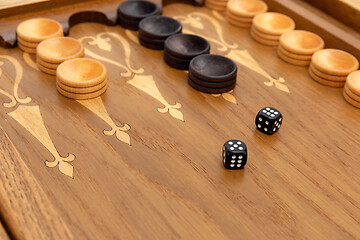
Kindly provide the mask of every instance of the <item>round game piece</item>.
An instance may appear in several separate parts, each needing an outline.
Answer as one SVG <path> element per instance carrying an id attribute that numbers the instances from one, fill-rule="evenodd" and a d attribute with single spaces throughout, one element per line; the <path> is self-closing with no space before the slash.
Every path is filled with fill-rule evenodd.
<path id="1" fill-rule="evenodd" d="M 255 27 L 260 31 L 264 33 L 275 35 L 280 35 L 289 31 L 293 30 L 295 27 L 295 22 L 289 17 L 285 15 L 280 13 L 270 12 L 265 12 L 267 13 L 262 13 L 254 17 L 253 22 L 254 27 Z"/>
<path id="2" fill-rule="evenodd" d="M 164 45 L 152 43 L 149 43 L 141 38 L 139 38 L 139 41 L 141 45 L 147 48 L 154 50 L 162 50 L 164 49 Z"/>
<path id="3" fill-rule="evenodd" d="M 167 56 L 168 55 L 164 55 L 164 61 L 171 67 L 176 68 L 174 69 L 184 70 L 188 70 L 189 68 L 189 64 L 182 64 L 171 61 Z"/>
<path id="4" fill-rule="evenodd" d="M 242 17 L 249 17 L 251 18 L 261 13 L 267 12 L 268 8 L 265 2 L 257 0 L 230 0 L 227 5 L 227 9 L 232 13 L 237 16 Z"/>
<path id="5" fill-rule="evenodd" d="M 345 85 L 345 81 L 342 82 L 338 81 L 330 81 L 322 78 L 318 76 L 313 72 L 312 71 L 310 67 L 309 69 L 309 73 L 312 78 L 312 79 L 321 84 L 331 87 L 343 87 Z"/>
<path id="6" fill-rule="evenodd" d="M 63 28 L 60 23 L 51 19 L 43 18 L 33 18 L 35 19 L 30 19 L 22 22 L 18 25 L 17 30 L 17 34 L 22 40 L 34 43 L 38 43 L 46 39 L 56 37 L 63 36 Z"/>
<path id="7" fill-rule="evenodd" d="M 103 94 L 107 89 L 107 85 L 106 85 L 101 89 L 95 92 L 89 93 L 79 94 L 81 93 L 71 93 L 64 90 L 59 86 L 57 84 L 57 89 L 59 93 L 66 97 L 77 100 L 83 100 L 95 98 Z"/>
<path id="8" fill-rule="evenodd" d="M 295 60 L 311 61 L 312 55 L 302 55 L 293 53 L 286 50 L 281 46 L 281 44 L 278 45 L 278 50 L 284 54 L 286 56 L 290 58 L 297 59 Z"/>
<path id="9" fill-rule="evenodd" d="M 262 45 L 272 46 L 273 46 L 273 47 L 278 45 L 279 41 L 275 41 L 262 38 L 257 35 L 252 31 L 250 31 L 250 34 L 254 40 L 255 40 L 259 43 L 264 44 Z"/>
<path id="10" fill-rule="evenodd" d="M 120 26 L 121 26 L 126 29 L 132 30 L 133 31 L 137 31 L 138 29 L 138 24 L 134 25 L 125 23 L 124 21 L 121 21 L 119 22 Z"/>
<path id="11" fill-rule="evenodd" d="M 56 64 L 48 63 L 44 61 L 37 57 L 36 62 L 37 60 L 37 64 L 39 64 L 43 66 L 44 67 L 51 69 L 56 70 L 59 65 L 60 64 Z"/>
<path id="12" fill-rule="evenodd" d="M 236 81 L 236 77 L 235 77 L 232 79 L 222 82 L 212 82 L 204 81 L 196 77 L 190 72 L 188 74 L 188 78 L 192 80 L 195 83 L 202 86 L 212 88 L 222 88 L 227 87 L 234 84 Z"/>
<path id="13" fill-rule="evenodd" d="M 83 94 L 96 92 L 100 90 L 105 86 L 107 85 L 107 79 L 104 80 L 104 81 L 97 85 L 91 87 L 83 88 L 76 88 L 70 87 L 65 85 L 59 81 L 56 81 L 56 83 L 61 89 L 70 93 L 79 94 Z"/>
<path id="14" fill-rule="evenodd" d="M 56 70 L 48 68 L 45 67 L 39 64 L 37 64 L 38 69 L 43 72 L 50 75 L 54 75 L 55 77 L 56 73 Z"/>
<path id="15" fill-rule="evenodd" d="M 67 37 L 58 37 L 45 40 L 40 43 L 37 48 L 37 58 L 48 63 L 58 64 L 70 59 L 84 57 L 84 48 L 82 44 L 77 40 L 73 38 Z"/>
<path id="16" fill-rule="evenodd" d="M 331 75 L 342 76 L 346 76 L 352 72 L 357 70 L 359 67 L 359 63 L 357 59 L 351 54 L 341 50 L 335 49 L 323 49 L 313 54 L 312 60 L 312 64 L 319 70 L 324 73 Z"/>
<path id="17" fill-rule="evenodd" d="M 310 67 L 313 73 L 322 78 L 330 81 L 338 81 L 342 82 L 346 81 L 347 77 L 348 76 L 341 76 L 329 75 L 322 72 L 315 68 L 311 62 Z"/>
<path id="18" fill-rule="evenodd" d="M 237 21 L 235 21 L 228 17 L 230 16 L 226 15 L 225 18 L 230 24 L 236 26 L 236 27 L 245 28 L 249 28 L 251 27 L 251 23 L 245 23 Z"/>
<path id="19" fill-rule="evenodd" d="M 243 17 L 237 16 L 232 13 L 228 10 L 226 13 L 226 16 L 232 20 L 243 23 L 252 23 L 253 18 L 249 17 Z"/>
<path id="20" fill-rule="evenodd" d="M 344 89 L 345 91 L 348 95 L 350 97 L 354 100 L 358 102 L 360 102 L 360 96 L 356 94 L 350 90 L 347 84 L 345 84 Z"/>
<path id="21" fill-rule="evenodd" d="M 194 88 L 194 89 L 199 91 L 202 92 L 210 94 L 220 94 L 228 92 L 233 89 L 234 89 L 236 85 L 236 81 L 231 85 L 227 87 L 223 88 L 211 88 L 202 86 L 194 82 L 189 78 L 188 77 L 188 82 L 190 86 Z"/>
<path id="22" fill-rule="evenodd" d="M 164 40 L 170 36 L 179 33 L 181 33 L 182 29 L 182 24 L 178 21 L 172 18 L 163 16 L 153 16 L 143 19 L 139 24 L 139 34 L 141 34 L 145 37 L 152 39 L 157 39 Z"/>
<path id="23" fill-rule="evenodd" d="M 139 0 L 136 0 L 132 1 L 126 1 L 120 4 L 118 8 L 118 15 L 121 15 L 126 19 L 139 22 L 143 19 L 147 17 L 159 14 L 161 11 L 160 7 L 156 4 L 152 2 Z"/>
<path id="24" fill-rule="evenodd" d="M 98 61 L 92 59 L 82 58 L 77 58 L 68 60 L 60 64 L 57 69 L 56 73 L 57 79 L 65 85 L 72 87 L 91 87 L 99 84 L 105 80 L 107 73 L 107 71 L 104 65 Z"/>
<path id="25" fill-rule="evenodd" d="M 141 33 L 139 31 L 138 36 L 138 38 L 144 40 L 144 41 L 149 43 L 152 44 L 157 45 L 161 45 L 163 46 L 165 42 L 165 40 L 157 39 L 153 39 L 145 36 Z"/>
<path id="26" fill-rule="evenodd" d="M 175 57 L 167 53 L 167 51 L 163 51 L 165 52 L 162 54 L 166 55 L 167 59 L 168 59 L 172 62 L 183 65 L 187 65 L 188 66 L 191 60 L 192 59 L 184 59 Z"/>
<path id="27" fill-rule="evenodd" d="M 280 36 L 278 35 L 272 35 L 263 33 L 259 31 L 253 26 L 252 26 L 251 30 L 253 33 L 254 34 L 261 38 L 268 40 L 273 41 L 279 42 Z"/>
<path id="28" fill-rule="evenodd" d="M 278 56 L 283 60 L 288 63 L 299 66 L 308 66 L 310 64 L 310 60 L 300 60 L 292 58 L 289 57 L 283 54 L 280 50 L 281 49 L 277 49 Z"/>
<path id="29" fill-rule="evenodd" d="M 20 49 L 25 52 L 32 54 L 36 54 L 36 48 L 31 48 L 24 46 L 19 42 L 17 44 Z"/>
<path id="30" fill-rule="evenodd" d="M 206 6 L 217 11 L 222 11 L 220 12 L 226 11 L 226 4 L 224 5 L 218 5 L 213 3 L 213 2 L 206 0 L 205 2 L 205 6 Z"/>
<path id="31" fill-rule="evenodd" d="M 353 72 L 349 75 L 348 76 L 346 82 L 347 85 L 350 90 L 357 95 L 359 95 L 360 97 L 360 70 Z"/>
<path id="32" fill-rule="evenodd" d="M 36 49 L 39 43 L 33 43 L 25 41 L 19 37 L 17 39 L 18 43 L 19 43 L 23 46 L 27 47 L 28 48 L 34 48 Z"/>
<path id="33" fill-rule="evenodd" d="M 209 5 L 221 8 L 225 8 L 226 10 L 227 5 L 227 1 L 222 1 L 210 0 L 206 0 L 206 4 L 211 4 Z"/>
<path id="34" fill-rule="evenodd" d="M 293 30 L 285 33 L 281 35 L 280 42 L 280 43 L 284 49 L 291 52 L 296 54 L 307 55 L 311 55 L 317 51 L 323 49 L 324 47 L 324 42 L 322 38 L 316 34 L 308 31 L 300 30 Z"/>
<path id="35" fill-rule="evenodd" d="M 360 102 L 357 101 L 351 98 L 347 93 L 345 88 L 344 87 L 343 93 L 344 99 L 350 104 L 358 108 L 360 108 Z"/>
<path id="36" fill-rule="evenodd" d="M 199 36 L 188 34 L 177 34 L 170 36 L 165 42 L 165 48 L 167 52 L 173 56 L 185 59 L 191 59 L 195 57 L 196 56 L 207 53 L 210 51 L 210 46 L 209 42 L 205 39 Z"/>
<path id="37" fill-rule="evenodd" d="M 189 72 L 194 76 L 204 81 L 211 82 L 223 82 L 228 81 L 234 78 L 236 78 L 237 74 L 237 65 L 230 59 L 226 57 L 218 55 L 210 54 L 203 54 L 205 55 L 200 55 L 194 58 L 190 63 L 189 68 Z"/>

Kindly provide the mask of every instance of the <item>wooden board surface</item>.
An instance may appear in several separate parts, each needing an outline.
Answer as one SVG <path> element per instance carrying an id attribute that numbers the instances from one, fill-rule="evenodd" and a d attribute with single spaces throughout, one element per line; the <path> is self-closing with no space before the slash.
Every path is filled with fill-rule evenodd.
<path id="1" fill-rule="evenodd" d="M 247 29 L 236 28 L 226 23 L 222 14 L 206 8 L 200 8 L 179 4 L 164 7 L 163 15 L 174 17 L 183 23 L 184 31 L 201 35 L 211 42 L 211 52 L 232 58 L 239 67 L 237 86 L 233 92 L 221 95 L 202 94 L 192 89 L 186 82 L 186 72 L 170 68 L 162 61 L 162 52 L 146 49 L 136 42 L 136 32 L 127 31 L 118 26 L 112 27 L 91 23 L 77 25 L 71 29 L 70 36 L 81 40 L 87 49 L 86 56 L 100 60 L 108 69 L 108 91 L 100 98 L 84 101 L 76 101 L 62 97 L 56 90 L 54 77 L 40 72 L 34 67 L 34 57 L 23 53 L 18 49 L 0 49 L 0 62 L 2 71 L 0 86 L 1 91 L 0 124 L 4 130 L 3 137 L 8 136 L 24 164 L 15 166 L 20 171 L 26 169 L 44 194 L 54 215 L 58 217 L 74 239 L 240 239 L 316 239 L 359 239 L 360 233 L 360 178 L 359 174 L 360 111 L 343 100 L 342 89 L 325 87 L 310 79 L 307 68 L 287 64 L 276 56 L 276 48 L 263 46 L 252 40 Z M 230 171 L 223 168 L 221 160 L 221 147 L 224 142 L 234 138 L 242 139 L 248 146 L 249 159 L 244 171 Z M 277 134 L 268 137 L 255 130 L 254 122 L 257 111 L 265 106 L 273 106 L 281 111 L 285 122 Z M 13 234 L 21 232 L 23 226 L 9 220 Z M 1 211 L 11 211 L 9 206 Z"/>
<path id="2" fill-rule="evenodd" d="M 0 239 L 4 240 L 8 240 L 10 239 L 2 223 L 0 221 Z"/>

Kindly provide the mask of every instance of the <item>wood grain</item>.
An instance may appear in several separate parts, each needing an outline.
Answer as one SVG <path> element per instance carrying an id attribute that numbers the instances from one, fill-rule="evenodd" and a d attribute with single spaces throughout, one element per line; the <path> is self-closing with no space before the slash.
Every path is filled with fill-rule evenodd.
<path id="1" fill-rule="evenodd" d="M 39 185 L 36 179 L 23 160 L 4 130 L 0 126 L 0 150 L 1 154 L 0 189 L 0 213 L 1 217 L 6 223 L 12 237 L 16 239 L 73 239 L 65 223 Z"/>
<path id="2" fill-rule="evenodd" d="M 5 240 L 10 240 L 10 239 L 2 223 L 0 221 L 0 239 Z"/>
<path id="3" fill-rule="evenodd" d="M 70 36 L 83 41 L 87 57 L 101 61 L 108 68 L 108 90 L 102 97 L 90 102 L 70 100 L 57 93 L 55 77 L 40 72 L 27 62 L 36 60 L 29 55 L 24 59 L 22 50 L 0 48 L 0 54 L 15 57 L 23 68 L 22 80 L 19 85 L 19 98 L 31 97 L 31 102 L 10 107 L 0 106 L 0 122 L 28 167 L 56 211 L 60 214 L 70 233 L 77 239 L 310 239 L 359 239 L 360 233 L 360 167 L 359 163 L 360 141 L 360 111 L 343 100 L 342 90 L 323 86 L 311 79 L 306 68 L 287 64 L 277 57 L 276 48 L 260 45 L 252 39 L 248 29 L 237 28 L 227 23 L 223 15 L 204 7 L 200 8 L 181 4 L 165 6 L 162 14 L 182 20 L 185 31 L 203 36 L 211 42 L 211 52 L 230 57 L 238 64 L 237 86 L 233 92 L 221 95 L 210 95 L 197 92 L 186 83 L 187 73 L 170 68 L 163 62 L 163 52 L 146 49 L 137 43 L 136 33 L 117 26 L 107 26 L 95 23 L 78 24 L 71 29 Z M 222 168 L 221 149 L 224 142 L 233 138 L 243 140 L 248 148 L 248 163 L 242 171 L 230 171 Z M 257 113 L 263 106 L 272 106 L 280 110 L 285 120 L 279 132 L 270 137 L 256 131 L 254 121 Z M 47 135 L 45 140 L 33 129 L 37 124 L 23 126 L 27 115 L 17 122 L 10 113 L 36 105 Z M 72 153 L 77 157 L 72 163 L 75 178 L 67 177 L 57 164 L 51 168 L 44 167 L 44 161 L 50 161 L 56 153 L 62 156 Z M 0 88 L 11 95 L 16 76 L 14 65 L 0 57 L 3 62 Z M 1 103 L 9 103 L 9 97 L 0 94 Z M 55 153 L 46 148 L 53 143 Z"/>

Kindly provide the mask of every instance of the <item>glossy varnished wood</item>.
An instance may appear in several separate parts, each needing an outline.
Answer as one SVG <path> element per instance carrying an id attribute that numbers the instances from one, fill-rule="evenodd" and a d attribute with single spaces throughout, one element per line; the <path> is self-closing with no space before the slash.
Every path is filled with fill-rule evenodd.
<path id="1" fill-rule="evenodd" d="M 23 163 L 51 203 L 50 208 L 61 216 L 63 223 L 75 239 L 240 239 L 314 239 L 357 239 L 360 234 L 359 220 L 360 178 L 359 152 L 360 112 L 343 99 L 342 90 L 326 87 L 312 80 L 306 67 L 289 65 L 277 57 L 275 48 L 259 44 L 252 39 L 248 29 L 237 28 L 228 24 L 224 18 L 224 13 L 214 13 L 209 9 L 178 4 L 164 7 L 163 14 L 181 20 L 185 32 L 201 35 L 211 42 L 211 52 L 232 58 L 238 66 L 237 85 L 233 92 L 220 95 L 211 95 L 199 93 L 187 85 L 187 72 L 170 68 L 163 60 L 163 52 L 147 49 L 138 44 L 136 32 L 126 31 L 119 26 L 111 27 L 94 23 L 80 24 L 71 29 L 70 36 L 81 40 L 86 48 L 86 57 L 100 60 L 108 68 L 108 90 L 102 97 L 88 101 L 74 101 L 61 96 L 56 89 L 55 77 L 39 72 L 34 65 L 35 58 L 15 49 L 0 48 L 2 73 L 0 87 L 12 96 L 18 71 L 6 56 L 16 58 L 23 70 L 15 106 L 6 95 L 1 94 L 0 123 L 18 151 Z M 225 141 L 234 138 L 243 140 L 247 144 L 249 157 L 246 167 L 240 171 L 228 171 L 222 166 L 221 147 Z M 285 121 L 279 132 L 271 137 L 256 131 L 254 121 L 257 113 L 263 106 L 272 106 L 281 111 Z M 6 221 L 15 233 L 21 233 L 22 225 Z M 23 116 L 37 117 L 35 122 Z M 7 207 L 0 210 L 11 212 L 11 208 Z M 3 200 L 9 195 L 1 194 Z"/>

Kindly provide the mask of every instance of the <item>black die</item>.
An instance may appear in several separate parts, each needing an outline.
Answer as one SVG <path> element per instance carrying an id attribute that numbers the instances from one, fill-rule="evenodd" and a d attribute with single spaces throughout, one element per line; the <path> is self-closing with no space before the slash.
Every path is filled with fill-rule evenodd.
<path id="1" fill-rule="evenodd" d="M 256 128 L 263 133 L 268 134 L 266 135 L 271 135 L 278 131 L 283 121 L 283 118 L 281 114 L 277 109 L 270 107 L 264 107 L 266 108 L 261 109 L 257 115 L 255 120 Z"/>
<path id="2" fill-rule="evenodd" d="M 226 168 L 231 169 L 240 169 L 244 167 L 246 165 L 247 161 L 247 148 L 245 143 L 239 140 L 228 140 L 223 146 L 223 156 L 222 154 L 223 159 L 223 163 Z"/>

